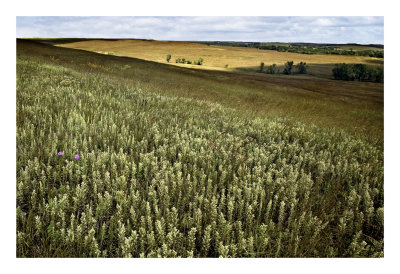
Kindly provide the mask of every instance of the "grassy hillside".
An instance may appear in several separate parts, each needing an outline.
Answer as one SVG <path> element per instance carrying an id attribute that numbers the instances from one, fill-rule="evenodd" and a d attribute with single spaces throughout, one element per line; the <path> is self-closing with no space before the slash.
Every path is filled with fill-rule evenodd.
<path id="1" fill-rule="evenodd" d="M 376 139 L 383 139 L 383 83 L 368 83 L 337 81 L 315 77 L 311 75 L 269 75 L 249 72 L 229 73 L 224 71 L 208 70 L 196 70 L 188 68 L 207 68 L 208 66 L 196 66 L 184 65 L 177 67 L 141 61 L 136 59 L 127 59 L 101 55 L 80 54 L 81 61 L 76 59 L 77 51 L 67 51 L 60 49 L 53 48 L 46 54 L 43 49 L 41 54 L 50 59 L 55 64 L 72 65 L 89 69 L 97 69 L 127 81 L 131 80 L 133 76 L 151 89 L 172 95 L 207 100 L 238 109 L 243 113 L 274 117 L 281 117 L 329 128 L 336 127 L 366 137 Z M 139 52 L 146 53 L 152 56 L 156 52 L 149 44 L 156 45 L 160 42 L 159 50 L 168 50 L 168 44 L 172 44 L 172 48 L 176 47 L 176 42 L 164 42 L 143 40 L 144 45 L 139 40 L 107 41 L 100 41 L 105 44 L 134 44 L 136 48 L 126 48 L 132 52 Z M 331 65 L 322 64 L 313 66 L 318 70 L 318 74 L 332 74 Z M 207 47 L 207 46 L 181 42 L 193 46 L 194 55 L 198 56 L 197 47 Z M 99 67 L 93 63 L 93 59 L 103 64 Z M 270 50 L 272 57 L 279 53 Z M 86 56 L 94 56 L 89 61 Z M 345 59 L 349 56 L 338 56 Z M 247 58 L 251 58 L 246 50 Z M 236 50 L 240 48 L 229 47 Z M 185 50 L 190 53 L 189 48 Z"/>
<path id="2" fill-rule="evenodd" d="M 383 257 L 383 177 L 382 108 L 382 85 L 373 83 L 349 83 L 304 77 L 269 77 L 222 72 L 193 70 L 135 59 L 104 55 L 17 40 L 17 257 L 331 257 Z"/>
<path id="3" fill-rule="evenodd" d="M 312 74 L 325 77 L 331 77 L 334 64 L 339 63 L 361 63 L 371 65 L 383 65 L 383 59 L 359 56 L 317 55 L 300 54 L 285 52 L 279 52 L 271 50 L 261 50 L 254 48 L 245 48 L 225 46 L 217 46 L 194 43 L 146 40 L 133 40 L 126 39 L 122 40 L 91 40 L 66 43 L 62 41 L 59 46 L 70 48 L 80 49 L 121 56 L 133 57 L 145 60 L 167 63 L 166 58 L 167 53 L 173 55 L 170 63 L 174 65 L 180 65 L 175 63 L 175 58 L 184 58 L 187 60 L 196 60 L 201 56 L 204 60 L 204 66 L 183 65 L 187 67 L 209 69 L 226 70 L 225 66 L 228 65 L 228 69 L 253 70 L 257 70 L 261 62 L 270 65 L 274 63 L 282 67 L 288 61 L 294 61 L 296 64 L 302 61 L 309 65 L 309 72 Z"/>

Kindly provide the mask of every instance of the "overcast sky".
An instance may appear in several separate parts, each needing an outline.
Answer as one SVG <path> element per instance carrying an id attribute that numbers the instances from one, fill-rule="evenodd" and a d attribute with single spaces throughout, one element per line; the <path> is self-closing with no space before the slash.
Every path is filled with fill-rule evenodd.
<path id="1" fill-rule="evenodd" d="M 118 17 L 52 17 L 48 16 L 38 17 L 16 16 L 17 38 L 31 38 L 35 37 L 46 38 L 61 38 L 65 37 L 72 38 L 78 37 L 83 38 L 138 38 L 162 40 L 199 41 L 249 41 L 272 42 L 305 42 L 328 43 L 339 43 L 384 44 L 384 16 L 364 17 L 315 17 L 292 17 L 278 16 L 258 17 L 254 16 L 246 17 L 235 17 L 231 16 L 211 17 L 194 16 L 188 17 L 149 17 L 145 16 L 127 17 L 122 16 Z"/>

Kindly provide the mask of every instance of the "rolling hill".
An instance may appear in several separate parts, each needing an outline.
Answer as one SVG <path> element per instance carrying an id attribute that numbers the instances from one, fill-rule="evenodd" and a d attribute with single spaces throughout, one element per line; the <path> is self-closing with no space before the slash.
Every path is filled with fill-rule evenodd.
<path id="1" fill-rule="evenodd" d="M 16 231 L 17 257 L 318 257 L 384 257 L 383 126 L 383 83 L 337 81 L 308 75 L 267 75 L 250 72 L 196 69 L 127 57 L 102 54 L 17 39 L 17 96 Z"/>

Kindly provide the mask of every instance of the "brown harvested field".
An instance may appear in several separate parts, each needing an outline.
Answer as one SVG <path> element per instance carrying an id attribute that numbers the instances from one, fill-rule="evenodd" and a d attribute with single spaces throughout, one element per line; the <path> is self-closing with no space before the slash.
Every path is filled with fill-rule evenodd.
<path id="1" fill-rule="evenodd" d="M 172 54 L 170 64 L 201 69 L 226 70 L 225 66 L 228 65 L 228 70 L 233 69 L 256 70 L 262 61 L 267 66 L 275 63 L 279 66 L 283 66 L 288 61 L 294 61 L 295 64 L 303 61 L 309 65 L 309 73 L 313 75 L 325 77 L 331 77 L 333 65 L 337 63 L 360 63 L 370 65 L 383 65 L 383 59 L 360 56 L 322 55 L 313 55 L 283 52 L 279 52 L 271 50 L 262 50 L 251 48 L 206 45 L 188 42 L 157 41 L 153 40 L 125 39 L 119 40 L 91 40 L 68 43 L 64 43 L 57 45 L 62 47 L 79 49 L 120 56 L 132 57 L 155 62 L 166 63 L 166 54 Z M 197 60 L 201 56 L 204 60 L 203 66 L 176 64 L 175 58 L 184 58 L 187 60 Z"/>

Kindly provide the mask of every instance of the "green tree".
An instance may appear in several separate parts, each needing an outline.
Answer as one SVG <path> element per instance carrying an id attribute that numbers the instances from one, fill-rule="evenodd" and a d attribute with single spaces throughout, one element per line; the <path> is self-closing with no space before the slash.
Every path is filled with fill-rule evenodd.
<path id="1" fill-rule="evenodd" d="M 294 61 L 287 61 L 285 65 L 285 67 L 283 71 L 283 73 L 288 75 L 291 74 L 292 74 L 293 62 Z"/>
<path id="2" fill-rule="evenodd" d="M 379 68 L 380 67 L 376 68 L 370 68 L 369 71 L 369 75 L 370 81 L 377 82 L 378 82 L 382 83 L 383 81 L 384 73 L 383 68 Z"/>
<path id="3" fill-rule="evenodd" d="M 266 70 L 266 73 L 269 74 L 274 74 L 279 73 L 279 69 L 277 65 L 275 64 L 271 64 L 273 65 L 268 66 Z"/>
<path id="4" fill-rule="evenodd" d="M 305 62 L 301 62 L 297 64 L 296 67 L 298 71 L 299 74 L 306 74 L 307 72 L 307 66 Z"/>
<path id="5" fill-rule="evenodd" d="M 369 79 L 369 74 L 368 67 L 366 65 L 362 64 L 356 64 L 352 66 L 354 67 L 353 68 L 355 79 L 356 79 L 360 81 L 364 81 Z"/>
<path id="6" fill-rule="evenodd" d="M 263 72 L 264 68 L 264 62 L 262 62 L 260 63 L 260 67 L 259 71 L 262 72 Z"/>
<path id="7" fill-rule="evenodd" d="M 172 56 L 170 55 L 172 54 L 168 54 L 166 58 L 167 62 L 170 62 Z"/>
<path id="8" fill-rule="evenodd" d="M 342 80 L 353 81 L 355 78 L 352 66 L 351 66 L 347 64 L 344 63 L 340 64 L 336 64 L 332 71 L 333 73 L 334 79 L 338 80 Z"/>

